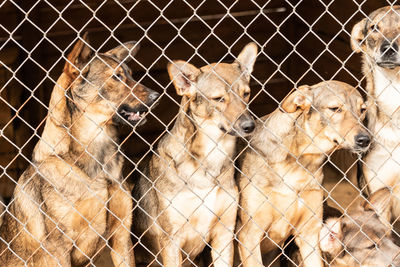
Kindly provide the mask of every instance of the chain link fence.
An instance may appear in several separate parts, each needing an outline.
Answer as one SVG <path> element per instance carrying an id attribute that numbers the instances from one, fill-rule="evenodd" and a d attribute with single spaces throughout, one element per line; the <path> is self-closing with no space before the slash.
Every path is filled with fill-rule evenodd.
<path id="1" fill-rule="evenodd" d="M 377 145 L 368 145 L 389 126 L 396 130 L 396 110 L 376 116 L 386 89 L 396 92 L 397 76 L 393 74 L 378 97 L 368 86 L 375 69 L 362 70 L 362 61 L 369 62 L 368 38 L 385 39 L 389 45 L 381 53 L 394 50 L 397 37 L 390 37 L 382 24 L 389 11 L 376 21 L 369 17 L 359 44 L 361 55 L 351 43 L 352 27 L 378 8 L 394 5 L 394 1 L 294 1 L 202 1 L 132 0 L 110 1 L 7 1 L 0 2 L 0 130 L 0 194 L 2 198 L 0 266 L 134 266 L 180 266 L 257 266 L 399 266 L 396 224 L 396 203 L 396 189 L 396 134 L 390 135 L 394 145 L 378 139 Z M 381 147 L 391 156 L 383 162 L 384 173 L 362 154 L 349 152 L 358 144 L 359 151 Z M 381 181 L 388 189 L 377 194 L 368 191 L 368 182 Z M 366 109 L 369 122 L 373 119 L 382 122 L 382 131 L 368 127 L 364 119 Z M 366 183 L 361 183 L 362 168 L 369 176 Z M 392 172 L 390 182 L 379 177 Z M 330 83 L 333 79 L 350 85 Z M 392 93 L 385 97 L 395 99 L 397 95 Z"/>

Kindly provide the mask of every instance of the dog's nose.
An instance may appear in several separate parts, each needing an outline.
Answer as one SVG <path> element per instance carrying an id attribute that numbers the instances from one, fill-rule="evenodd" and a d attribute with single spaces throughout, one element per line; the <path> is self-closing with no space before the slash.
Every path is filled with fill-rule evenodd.
<path id="1" fill-rule="evenodd" d="M 254 128 L 255 128 L 255 124 L 253 120 L 246 120 L 242 122 L 241 121 L 240 126 L 245 133 L 247 134 L 253 132 Z"/>
<path id="2" fill-rule="evenodd" d="M 150 101 L 154 102 L 159 98 L 160 94 L 157 92 L 154 91 L 150 93 L 149 96 L 148 95 Z"/>
<path id="3" fill-rule="evenodd" d="M 370 141 L 371 141 L 369 136 L 365 134 L 359 134 L 355 136 L 355 142 L 357 146 L 358 144 L 358 146 L 363 148 L 367 147 L 370 143 Z"/>
<path id="4" fill-rule="evenodd" d="M 397 54 L 397 53 L 399 49 L 398 44 L 394 42 L 391 44 L 389 41 L 385 40 L 382 44 L 380 48 L 380 50 L 381 54 L 387 56 L 387 57 L 391 57 Z"/>

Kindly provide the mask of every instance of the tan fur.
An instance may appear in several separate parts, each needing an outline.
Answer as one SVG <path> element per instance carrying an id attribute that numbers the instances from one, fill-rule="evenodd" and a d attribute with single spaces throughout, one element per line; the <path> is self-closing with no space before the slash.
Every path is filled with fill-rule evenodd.
<path id="1" fill-rule="evenodd" d="M 367 79 L 368 113 L 367 112 L 368 123 L 368 127 L 374 137 L 374 143 L 367 155 L 363 159 L 365 163 L 362 168 L 365 181 L 370 192 L 375 192 L 384 187 L 389 187 L 395 195 L 397 199 L 400 197 L 400 189 L 398 188 L 400 167 L 400 128 L 400 78 L 399 73 L 400 57 L 398 51 L 398 47 L 400 43 L 399 35 L 400 31 L 398 26 L 400 22 L 400 6 L 387 6 L 374 11 L 370 14 L 368 18 L 362 20 L 354 26 L 352 33 L 352 47 L 355 52 L 362 52 L 363 68 L 362 70 Z M 391 212 L 384 214 L 387 223 L 391 221 L 392 217 L 397 218 L 400 214 L 400 209 L 394 208 L 390 208 Z M 383 49 L 385 42 L 389 44 L 390 48 Z M 386 53 L 389 49 L 392 53 Z M 397 200 L 393 200 L 394 205 Z"/>
<path id="2" fill-rule="evenodd" d="M 0 230 L 0 266 L 82 266 L 90 262 L 105 245 L 105 241 L 110 245 L 114 266 L 135 266 L 130 233 L 132 202 L 129 191 L 122 182 L 121 173 L 123 160 L 119 152 L 117 122 L 124 119 L 134 125 L 140 122 L 132 115 L 133 111 L 145 109 L 144 104 L 150 105 L 154 102 L 156 93 L 135 82 L 130 75 L 130 69 L 120 61 L 129 55 L 129 49 L 134 54 L 138 48 L 135 42 L 130 42 L 95 57 L 87 45 L 88 40 L 86 33 L 82 40 L 78 41 L 69 55 L 64 70 L 53 90 L 49 106 L 49 112 L 43 133 L 32 155 L 32 164 L 20 178 L 14 192 L 10 206 Z M 123 73 L 118 79 L 113 75 Z"/>
<path id="3" fill-rule="evenodd" d="M 361 96 L 355 88 L 343 83 L 335 81 L 329 81 L 312 86 L 304 86 L 300 87 L 287 97 L 279 108 L 272 113 L 262 118 L 257 125 L 248 147 L 240 159 L 240 168 L 239 187 L 240 197 L 239 214 L 240 222 L 237 227 L 239 240 L 239 251 L 244 266 L 262 266 L 262 254 L 280 246 L 290 235 L 294 235 L 301 254 L 306 266 L 322 266 L 321 254 L 318 247 L 318 236 L 321 228 L 323 191 L 320 186 L 323 180 L 322 165 L 327 154 L 336 149 L 345 148 L 362 151 L 368 148 L 356 145 L 355 138 L 359 135 L 369 137 L 359 122 L 363 117 L 364 104 Z"/>
<path id="4" fill-rule="evenodd" d="M 238 194 L 234 178 L 233 158 L 235 150 L 236 136 L 249 134 L 254 128 L 254 123 L 246 108 L 249 97 L 249 79 L 257 53 L 257 46 L 252 43 L 245 47 L 234 63 L 230 64 L 224 63 L 212 64 L 199 69 L 189 63 L 182 61 L 175 61 L 168 66 L 168 72 L 175 85 L 178 94 L 183 96 L 179 113 L 173 129 L 163 137 L 145 172 L 134 189 L 133 195 L 138 201 L 138 206 L 134 212 L 134 235 L 140 238 L 140 244 L 135 252 L 137 262 L 146 266 L 152 262 L 156 265 L 162 262 L 163 266 L 172 267 L 190 264 L 203 250 L 207 244 L 212 248 L 211 253 L 214 266 L 232 266 L 234 229 L 236 217 Z M 242 127 L 251 126 L 247 131 Z M 146 252 L 145 248 L 150 250 L 152 254 Z"/>

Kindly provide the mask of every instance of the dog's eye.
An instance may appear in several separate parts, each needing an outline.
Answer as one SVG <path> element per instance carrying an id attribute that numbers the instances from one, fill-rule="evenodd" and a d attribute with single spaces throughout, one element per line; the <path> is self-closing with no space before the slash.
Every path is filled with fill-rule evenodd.
<path id="1" fill-rule="evenodd" d="M 329 109 L 333 112 L 338 113 L 342 112 L 342 109 L 338 107 L 330 107 Z"/>
<path id="2" fill-rule="evenodd" d="M 119 81 L 123 80 L 123 78 L 122 74 L 118 73 L 116 74 L 114 74 L 113 77 L 114 80 Z"/>
<path id="3" fill-rule="evenodd" d="M 360 111 L 362 115 L 366 110 L 366 108 L 361 108 Z"/>
<path id="4" fill-rule="evenodd" d="M 224 97 L 214 97 L 216 98 L 212 98 L 212 100 L 218 102 L 223 103 L 225 101 Z"/>
<path id="5" fill-rule="evenodd" d="M 250 92 L 245 92 L 243 96 L 245 98 L 249 97 L 250 96 Z"/>

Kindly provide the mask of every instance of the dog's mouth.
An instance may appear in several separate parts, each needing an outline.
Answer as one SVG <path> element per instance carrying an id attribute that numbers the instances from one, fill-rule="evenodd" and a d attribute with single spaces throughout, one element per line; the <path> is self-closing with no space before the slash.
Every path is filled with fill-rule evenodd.
<path id="1" fill-rule="evenodd" d="M 400 62 L 394 61 L 380 61 L 376 63 L 378 64 L 377 65 L 382 68 L 393 69 L 399 66 L 400 66 Z"/>
<path id="2" fill-rule="evenodd" d="M 363 154 L 367 152 L 369 150 L 370 146 L 371 145 L 369 145 L 365 147 L 360 146 L 356 145 L 352 148 L 352 151 L 357 154 Z"/>
<path id="3" fill-rule="evenodd" d="M 231 131 L 226 130 L 226 128 L 224 126 L 220 125 L 219 128 L 221 131 L 229 135 L 237 137 L 245 137 L 249 135 L 251 133 L 246 133 L 243 131 L 238 130 L 234 129 L 229 130 Z"/>
<path id="4" fill-rule="evenodd" d="M 339 149 L 343 148 L 345 149 L 349 149 L 354 153 L 358 154 L 362 154 L 366 153 L 369 149 L 370 148 L 370 144 L 366 146 L 360 146 L 356 144 L 352 145 L 345 141 L 341 143 L 336 139 L 334 139 L 333 142 L 336 148 Z"/>
<path id="5" fill-rule="evenodd" d="M 120 106 L 118 110 L 118 114 L 124 119 L 134 126 L 136 125 L 140 125 L 146 122 L 146 121 L 145 117 L 148 111 L 148 109 L 146 106 L 142 105 L 141 104 L 133 108 L 126 104 L 124 104 Z"/>
<path id="6" fill-rule="evenodd" d="M 232 136 L 238 136 L 238 135 L 237 131 L 232 130 L 228 131 L 221 125 L 219 127 L 221 131 Z"/>

